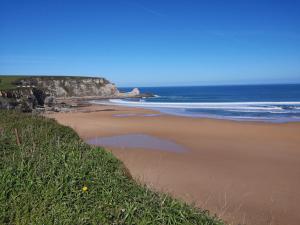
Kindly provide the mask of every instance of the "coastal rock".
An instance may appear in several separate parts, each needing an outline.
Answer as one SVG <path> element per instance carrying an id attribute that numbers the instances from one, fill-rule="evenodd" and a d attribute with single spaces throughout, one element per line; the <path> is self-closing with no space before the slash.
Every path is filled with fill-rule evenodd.
<path id="1" fill-rule="evenodd" d="M 38 105 L 37 100 L 31 89 L 26 88 L 22 90 L 21 89 L 5 90 L 1 90 L 0 93 L 0 109 L 13 109 L 15 108 L 23 112 L 31 112 L 33 108 L 34 108 Z"/>
<path id="2" fill-rule="evenodd" d="M 10 109 L 11 104 L 12 103 L 8 101 L 10 100 L 3 97 L 0 97 L 0 109 Z"/>
<path id="3" fill-rule="evenodd" d="M 129 93 L 135 96 L 140 95 L 140 90 L 137 88 L 135 88 Z"/>
<path id="4" fill-rule="evenodd" d="M 114 84 L 104 78 L 84 77 L 47 76 L 43 77 L 38 76 L 34 77 L 24 77 L 17 79 L 11 83 L 14 87 L 7 90 L 0 90 L 0 97 L 2 97 L 0 104 L 0 108 L 14 108 L 17 104 L 22 111 L 30 111 L 33 109 L 46 106 L 49 109 L 57 106 L 59 102 L 65 101 L 67 99 L 72 99 L 111 98 L 125 98 L 144 97 L 138 88 L 134 88 L 132 91 L 125 93 L 121 93 Z"/>
<path id="5" fill-rule="evenodd" d="M 127 98 L 138 97 L 140 94 L 140 90 L 137 88 L 133 88 L 132 91 L 123 93 L 119 93 L 118 96 L 119 97 L 123 98 Z"/>
<path id="6" fill-rule="evenodd" d="M 55 97 L 53 96 L 47 96 L 44 101 L 44 105 L 48 107 L 51 107 L 57 104 L 57 101 Z"/>
<path id="7" fill-rule="evenodd" d="M 88 78 L 66 77 L 57 77 L 59 78 L 53 77 L 45 77 L 41 78 L 36 78 L 36 85 L 45 90 L 46 95 L 54 96 L 58 98 L 79 97 L 95 96 L 104 97 L 113 97 L 118 94 L 118 90 L 115 85 L 111 83 L 107 80 L 103 78 Z"/>
<path id="8" fill-rule="evenodd" d="M 32 111 L 34 107 L 34 100 L 30 99 L 30 100 L 27 98 L 22 98 L 20 101 L 20 103 L 18 109 L 23 112 L 32 112 Z"/>

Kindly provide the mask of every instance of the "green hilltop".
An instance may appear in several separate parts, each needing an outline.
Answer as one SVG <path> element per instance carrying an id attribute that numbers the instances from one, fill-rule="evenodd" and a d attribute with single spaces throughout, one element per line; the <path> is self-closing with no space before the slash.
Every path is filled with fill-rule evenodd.
<path id="1" fill-rule="evenodd" d="M 17 86 L 13 84 L 17 80 L 22 78 L 22 76 L 0 76 L 0 90 L 4 90 L 17 88 Z"/>

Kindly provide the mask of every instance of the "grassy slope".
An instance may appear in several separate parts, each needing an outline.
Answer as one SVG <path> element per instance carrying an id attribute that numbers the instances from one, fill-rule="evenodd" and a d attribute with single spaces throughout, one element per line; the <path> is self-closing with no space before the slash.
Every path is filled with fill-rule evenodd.
<path id="1" fill-rule="evenodd" d="M 22 77 L 14 76 L 0 76 L 0 90 L 12 89 L 17 88 L 16 86 L 12 84 L 12 82 Z"/>
<path id="2" fill-rule="evenodd" d="M 59 125 L 55 121 L 36 116 L 32 116 L 0 110 L 0 224 L 110 224 L 191 224 L 220 225 L 224 223 L 206 213 L 165 195 L 156 193 L 138 184 L 126 176 L 121 163 L 110 153 L 101 148 L 95 148 L 83 143 L 74 131 L 70 128 Z M 15 127 L 17 129 L 21 144 L 16 144 Z M 87 192 L 82 191 L 83 186 L 89 187 Z"/>

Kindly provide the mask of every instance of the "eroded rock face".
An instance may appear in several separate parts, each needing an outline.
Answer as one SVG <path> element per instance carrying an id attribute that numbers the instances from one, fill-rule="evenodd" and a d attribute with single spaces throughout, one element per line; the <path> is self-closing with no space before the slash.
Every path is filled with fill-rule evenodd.
<path id="1" fill-rule="evenodd" d="M 44 107 L 52 108 L 56 106 L 59 101 L 64 101 L 68 98 L 120 98 L 143 97 L 138 88 L 134 88 L 132 91 L 125 93 L 120 93 L 115 85 L 104 78 L 74 77 L 26 77 L 14 81 L 15 88 L 8 90 L 0 90 L 0 108 L 7 108 L 11 107 L 20 108 L 24 111 L 28 112 L 33 109 Z"/>
<path id="2" fill-rule="evenodd" d="M 0 90 L 0 97 L 7 98 L 19 99 L 25 96 L 28 96 L 33 94 L 33 90 L 30 88 L 26 88 L 20 89 L 19 87 L 18 89 L 6 90 Z"/>
<path id="3" fill-rule="evenodd" d="M 55 97 L 53 96 L 47 96 L 44 101 L 44 105 L 48 107 L 52 107 L 56 105 L 57 103 L 57 101 Z"/>
<path id="4" fill-rule="evenodd" d="M 103 78 L 79 78 L 73 77 L 75 78 L 49 78 L 51 79 L 43 78 L 37 78 L 37 86 L 45 90 L 46 94 L 51 96 L 60 97 L 84 97 L 91 96 L 108 97 L 112 97 L 116 96 L 119 92 L 115 85 Z"/>
<path id="5" fill-rule="evenodd" d="M 115 85 L 103 78 L 94 78 L 72 77 L 26 77 L 26 78 L 15 81 L 16 88 L 7 90 L 0 90 L 0 95 L 1 101 L 0 108 L 20 107 L 27 111 L 29 111 L 35 107 L 52 106 L 57 104 L 56 98 L 85 97 L 113 98 L 118 96 L 119 92 Z"/>
<path id="6" fill-rule="evenodd" d="M 30 88 L 25 88 L 23 89 L 3 90 L 0 91 L 0 109 L 18 109 L 23 112 L 28 112 L 32 111 L 33 108 L 36 107 L 37 103 L 36 97 L 35 97 L 32 89 Z"/>

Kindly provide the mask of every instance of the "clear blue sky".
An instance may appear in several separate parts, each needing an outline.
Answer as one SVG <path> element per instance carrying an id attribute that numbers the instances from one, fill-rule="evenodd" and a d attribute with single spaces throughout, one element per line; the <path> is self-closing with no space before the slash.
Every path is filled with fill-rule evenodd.
<path id="1" fill-rule="evenodd" d="M 0 74 L 46 74 L 69 75 L 101 75 L 121 86 L 176 85 L 236 84 L 245 83 L 300 83 L 300 0 L 282 0 L 218 0 L 118 0 L 0 0 Z"/>

